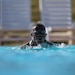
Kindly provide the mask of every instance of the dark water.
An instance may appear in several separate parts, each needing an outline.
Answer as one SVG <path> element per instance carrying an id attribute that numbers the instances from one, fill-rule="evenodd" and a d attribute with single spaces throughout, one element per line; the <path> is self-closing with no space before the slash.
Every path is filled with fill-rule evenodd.
<path id="1" fill-rule="evenodd" d="M 44 48 L 37 47 L 33 48 L 23 49 L 23 50 L 21 49 L 17 46 L 13 47 L 7 46 L 0 47 L 0 75 L 75 75 L 75 46 L 73 45 L 69 46 L 60 46 L 58 47 Z"/>

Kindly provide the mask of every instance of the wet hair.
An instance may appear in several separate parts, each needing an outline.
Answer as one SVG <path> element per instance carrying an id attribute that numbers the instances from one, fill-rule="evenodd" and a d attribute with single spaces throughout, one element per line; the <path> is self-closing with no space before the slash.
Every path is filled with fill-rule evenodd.
<path id="1" fill-rule="evenodd" d="M 41 23 L 37 23 L 33 28 L 33 32 L 42 32 L 40 31 L 45 32 L 46 32 L 45 26 Z"/>

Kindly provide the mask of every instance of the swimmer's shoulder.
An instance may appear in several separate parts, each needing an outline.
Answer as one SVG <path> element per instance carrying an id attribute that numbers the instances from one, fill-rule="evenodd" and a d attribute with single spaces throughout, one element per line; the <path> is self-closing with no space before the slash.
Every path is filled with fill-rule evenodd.
<path id="1" fill-rule="evenodd" d="M 28 47 L 26 46 L 34 47 L 32 46 L 37 46 L 36 42 L 32 40 L 20 46 L 21 49 L 24 49 Z"/>
<path id="2" fill-rule="evenodd" d="M 55 44 L 52 42 L 50 42 L 46 40 L 45 42 L 50 46 L 54 46 Z"/>
<path id="3" fill-rule="evenodd" d="M 30 46 L 30 41 L 20 46 L 21 49 L 24 49 L 28 46 Z"/>

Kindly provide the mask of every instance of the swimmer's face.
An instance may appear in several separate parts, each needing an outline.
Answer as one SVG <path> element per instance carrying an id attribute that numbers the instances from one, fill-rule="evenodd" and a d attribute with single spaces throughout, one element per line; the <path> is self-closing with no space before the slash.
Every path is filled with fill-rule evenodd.
<path id="1" fill-rule="evenodd" d="M 41 43 L 45 40 L 46 36 L 46 33 L 43 31 L 39 31 L 41 32 L 35 32 L 34 35 L 35 40 L 39 43 Z"/>

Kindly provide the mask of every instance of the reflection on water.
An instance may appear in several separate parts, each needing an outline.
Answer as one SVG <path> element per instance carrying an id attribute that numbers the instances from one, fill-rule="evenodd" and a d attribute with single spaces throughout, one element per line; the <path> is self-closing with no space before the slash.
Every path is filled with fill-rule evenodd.
<path id="1" fill-rule="evenodd" d="M 21 50 L 20 48 L 15 46 L 16 47 L 11 47 L 9 46 L 7 47 L 3 46 L 3 48 L 1 45 L 0 50 L 0 75 L 75 75 L 75 46 L 65 46 L 61 45 L 58 47 L 45 48 L 37 47 L 31 48 L 24 50 L 26 49 Z"/>

